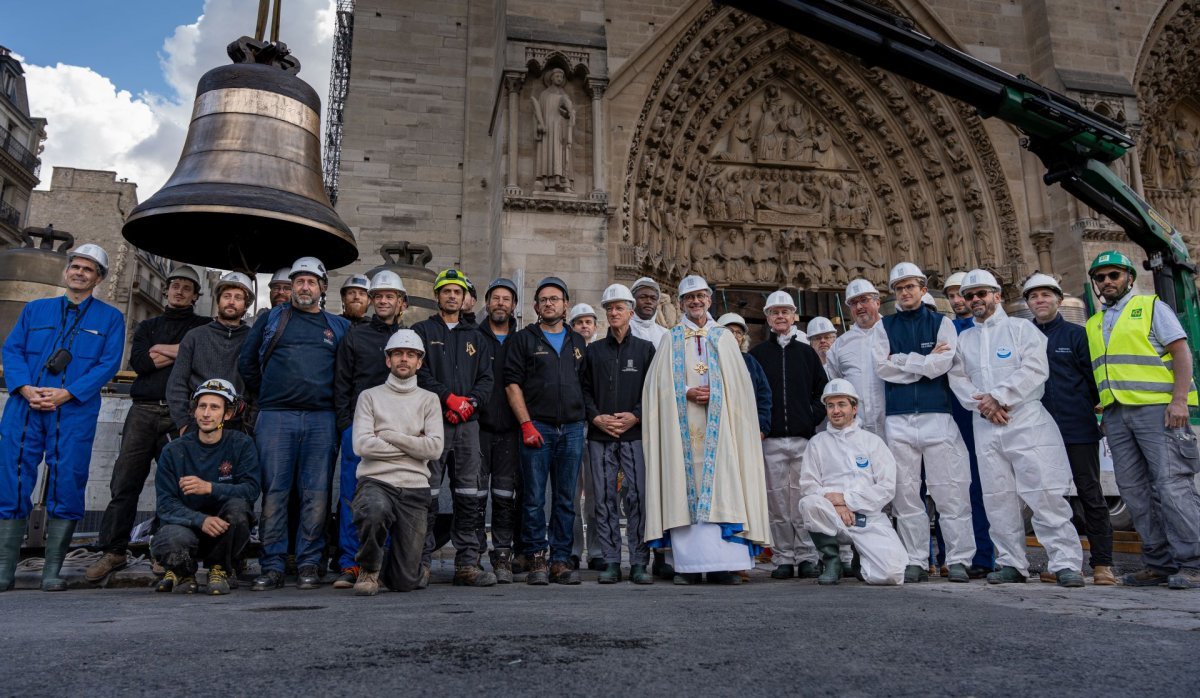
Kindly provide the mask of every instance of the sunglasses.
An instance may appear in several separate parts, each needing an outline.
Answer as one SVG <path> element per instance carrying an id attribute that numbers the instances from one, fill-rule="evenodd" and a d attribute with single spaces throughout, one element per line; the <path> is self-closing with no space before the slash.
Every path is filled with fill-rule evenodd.
<path id="1" fill-rule="evenodd" d="M 982 289 L 980 290 L 972 291 L 960 294 L 965 300 L 970 301 L 979 298 L 986 298 L 991 291 L 987 289 Z"/>
<path id="2" fill-rule="evenodd" d="M 1105 273 L 1096 273 L 1091 276 L 1092 280 L 1097 283 L 1101 283 L 1106 280 L 1115 281 L 1119 279 L 1123 276 L 1124 272 L 1119 270 L 1116 270 Z"/>

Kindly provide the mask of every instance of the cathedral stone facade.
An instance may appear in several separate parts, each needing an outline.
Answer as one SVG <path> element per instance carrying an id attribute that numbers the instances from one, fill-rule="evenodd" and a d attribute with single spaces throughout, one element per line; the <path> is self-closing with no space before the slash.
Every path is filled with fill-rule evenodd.
<path id="1" fill-rule="evenodd" d="M 920 85 L 742 13 L 701 0 L 358 0 L 355 11 L 352 67 L 345 113 L 338 211 L 357 235 L 361 258 L 339 276 L 379 266 L 381 248 L 398 243 L 429 248 L 431 269 L 460 264 L 478 284 L 502 274 L 516 279 L 528 296 L 541 276 L 559 274 L 572 286 L 572 300 L 596 303 L 605 284 L 650 274 L 671 288 L 685 273 L 703 274 L 718 291 L 713 312 L 740 311 L 757 325 L 764 293 L 782 287 L 798 291 L 802 316 L 827 315 L 839 322 L 840 292 L 857 275 L 884 285 L 889 266 L 906 259 L 918 263 L 936 283 L 951 272 L 981 265 L 994 271 L 1015 298 L 1014 287 L 1035 270 L 1056 274 L 1073 295 L 1086 293 L 1086 263 L 1101 249 L 1116 247 L 1144 258 L 1114 225 L 1060 190 L 1042 184 L 1043 168 L 1013 128 Z M 1113 167 L 1178 226 L 1194 253 L 1200 240 L 1200 1 L 1131 0 L 1099 5 L 1089 0 L 880 0 L 876 3 L 908 17 L 925 34 L 1016 74 L 1021 73 L 1125 124 L 1139 145 Z"/>

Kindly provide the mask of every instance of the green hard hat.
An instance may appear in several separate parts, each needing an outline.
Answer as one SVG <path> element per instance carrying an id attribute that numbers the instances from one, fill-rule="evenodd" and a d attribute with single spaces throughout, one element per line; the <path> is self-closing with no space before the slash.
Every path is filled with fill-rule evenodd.
<path id="1" fill-rule="evenodd" d="M 1137 270 L 1132 261 L 1128 256 L 1121 252 L 1116 250 L 1109 250 L 1101 253 L 1095 258 L 1089 268 L 1089 274 L 1102 267 L 1111 266 L 1126 268 L 1130 273 L 1132 277 L 1136 279 Z"/>

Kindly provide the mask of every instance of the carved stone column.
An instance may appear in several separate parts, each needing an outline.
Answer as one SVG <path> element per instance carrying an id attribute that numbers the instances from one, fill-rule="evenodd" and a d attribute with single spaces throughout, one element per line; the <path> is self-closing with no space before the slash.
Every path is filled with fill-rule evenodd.
<path id="1" fill-rule="evenodd" d="M 1039 230 L 1032 233 L 1030 237 L 1037 253 L 1039 267 L 1038 270 L 1046 274 L 1053 274 L 1052 250 L 1054 239 L 1054 233 L 1050 230 Z"/>
<path id="2" fill-rule="evenodd" d="M 607 201 L 608 197 L 604 179 L 603 156 L 605 143 L 604 136 L 602 106 L 602 99 L 608 80 L 596 79 L 589 79 L 587 83 L 589 93 L 592 99 L 592 132 L 593 188 L 589 195 L 589 199 L 593 201 Z"/>
<path id="3" fill-rule="evenodd" d="M 517 182 L 518 162 L 518 146 L 519 126 L 518 122 L 519 104 L 519 94 L 524 81 L 524 74 L 515 72 L 505 72 L 503 78 L 508 100 L 507 112 L 508 130 L 507 157 L 507 168 L 505 196 L 521 196 L 522 192 Z"/>

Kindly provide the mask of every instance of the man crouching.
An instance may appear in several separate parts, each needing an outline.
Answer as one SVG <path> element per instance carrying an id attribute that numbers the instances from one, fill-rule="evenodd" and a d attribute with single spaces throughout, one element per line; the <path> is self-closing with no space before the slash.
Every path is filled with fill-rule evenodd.
<path id="1" fill-rule="evenodd" d="M 809 443 L 800 476 L 801 497 L 799 507 L 811 536 L 824 564 L 824 570 L 818 579 L 819 584 L 837 584 L 843 572 L 839 556 L 839 543 L 852 543 L 862 567 L 854 573 L 868 584 L 894 585 L 903 583 L 907 553 L 882 508 L 891 501 L 895 491 L 896 463 L 886 445 L 879 437 L 864 429 L 856 418 L 859 398 L 852 384 L 845 379 L 833 379 L 825 386 L 822 397 L 829 422 L 828 430 L 816 434 Z"/>
<path id="2" fill-rule="evenodd" d="M 436 394 L 418 387 L 416 375 L 425 353 L 423 342 L 417 332 L 401 328 L 390 337 L 385 347 L 386 361 L 390 374 L 385 384 L 362 391 L 357 403 L 352 430 L 353 450 L 362 459 L 357 470 L 357 488 L 351 504 L 354 525 L 358 531 L 360 547 L 355 559 L 362 571 L 353 588 L 356 595 L 371 596 L 377 593 L 381 582 L 392 591 L 410 591 L 418 588 L 422 553 L 424 548 L 430 492 L 428 461 L 441 456 L 444 439 L 440 403 Z M 390 552 L 384 560 L 390 535 Z"/>
<path id="3" fill-rule="evenodd" d="M 155 558 L 163 563 L 167 571 L 156 587 L 157 592 L 196 593 L 197 558 L 203 560 L 208 570 L 208 593 L 214 595 L 228 594 L 231 587 L 230 573 L 249 540 L 253 501 L 260 496 L 259 465 L 256 448 L 252 439 L 243 432 L 223 429 L 225 421 L 233 417 L 238 397 L 232 384 L 222 379 L 211 379 L 200 384 L 192 398 L 193 416 L 198 428 L 167 444 L 159 456 L 156 476 L 157 512 L 160 526 L 153 538 L 151 547 Z"/>

